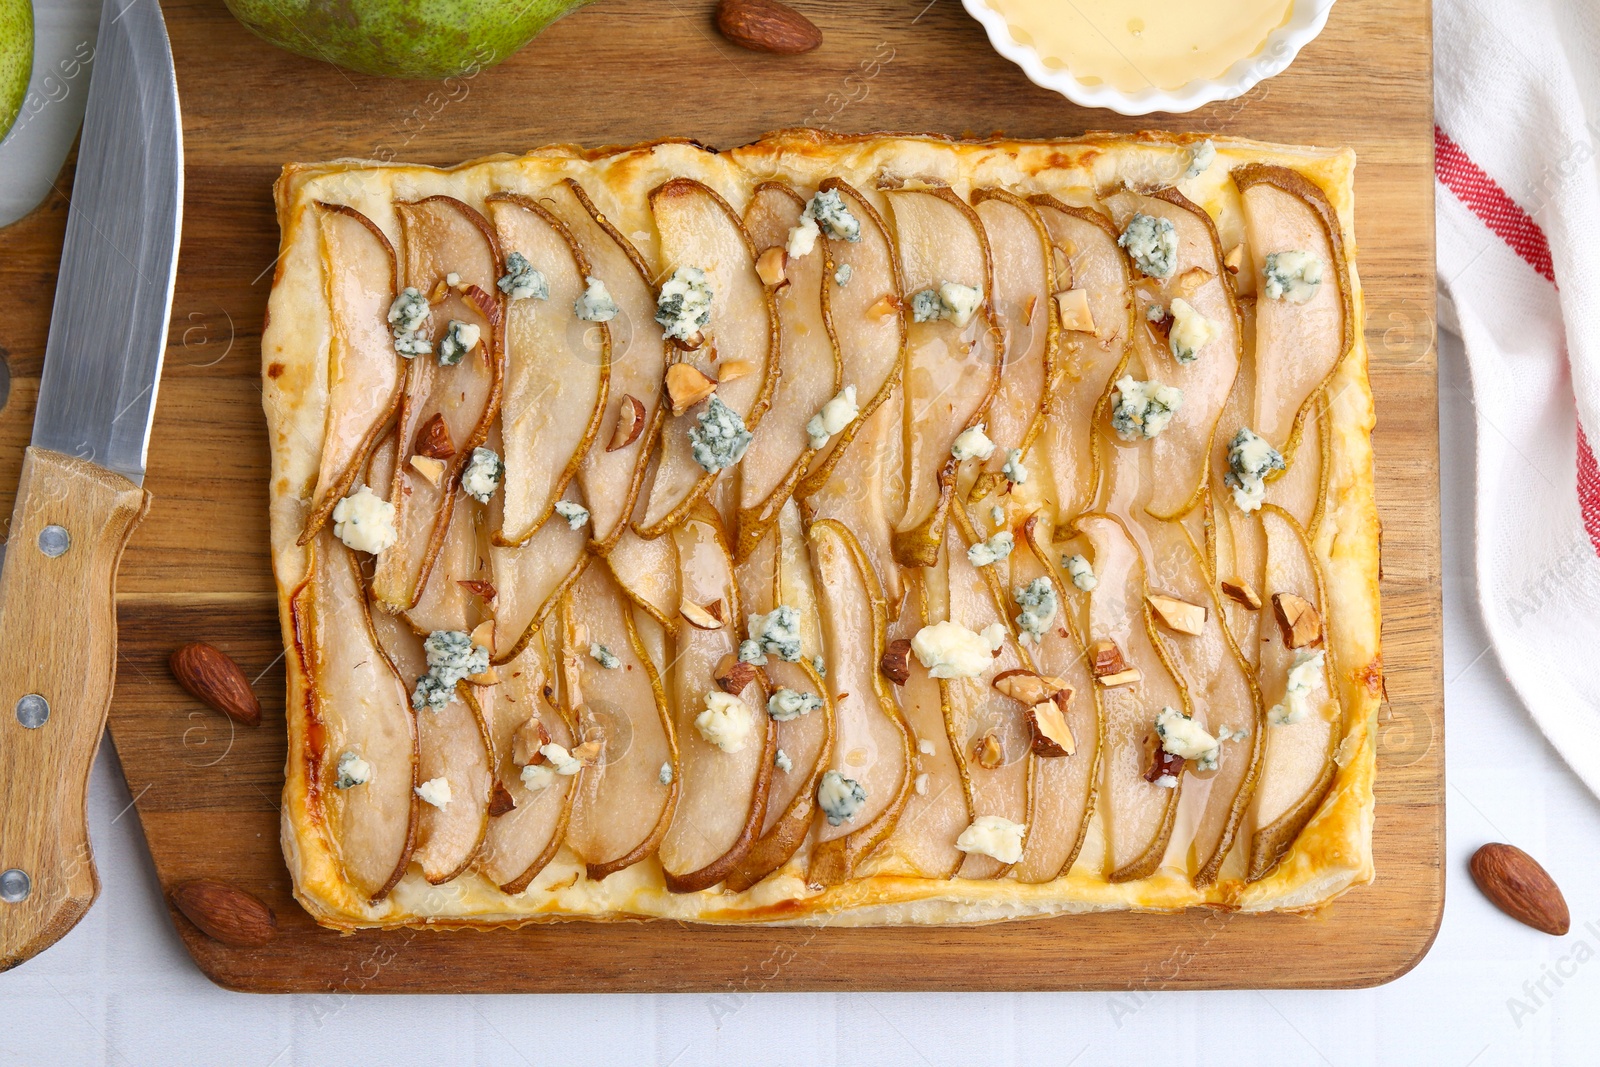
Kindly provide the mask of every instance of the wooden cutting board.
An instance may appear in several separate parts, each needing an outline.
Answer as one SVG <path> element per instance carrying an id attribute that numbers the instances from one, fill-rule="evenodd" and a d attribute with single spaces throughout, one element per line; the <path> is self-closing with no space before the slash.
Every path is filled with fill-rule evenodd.
<path id="1" fill-rule="evenodd" d="M 1426 0 L 1339 0 L 1324 33 L 1290 68 L 1241 99 L 1180 116 L 1133 119 L 1080 109 L 1033 85 L 991 50 L 979 26 L 952 0 L 798 1 L 825 31 L 825 45 L 810 56 L 780 59 L 737 50 L 716 35 L 710 0 L 605 0 L 560 23 L 503 66 L 442 84 L 372 80 L 281 52 L 250 36 L 216 0 L 169 0 L 164 5 L 176 60 L 186 137 L 186 215 L 166 367 L 149 458 L 150 515 L 126 552 L 118 601 L 122 646 L 111 728 L 162 885 L 202 875 L 235 881 L 271 904 L 281 924 L 277 939 L 257 951 L 224 948 L 174 913 L 176 928 L 203 971 L 222 986 L 249 991 L 719 991 L 736 998 L 759 990 L 1028 989 L 1376 985 L 1406 972 L 1432 944 L 1443 903 L 1443 745 L 1434 311 L 1430 16 Z M 559 924 L 513 932 L 338 934 L 318 929 L 293 901 L 277 838 L 284 747 L 284 680 L 266 533 L 268 450 L 259 392 L 259 336 L 278 241 L 269 188 L 284 161 L 360 156 L 440 164 L 562 140 L 597 146 L 679 134 L 724 148 L 802 123 L 844 131 L 899 130 L 1049 138 L 1095 129 L 1163 128 L 1352 147 L 1359 153 L 1357 227 L 1377 411 L 1378 500 L 1384 523 L 1384 647 L 1390 701 L 1379 743 L 1376 884 L 1355 891 L 1317 917 L 1107 914 L 959 929 L 729 929 L 667 923 Z M 13 381 L 0 424 L 0 514 L 6 514 L 31 422 L 70 188 L 70 162 L 49 202 L 0 236 L 0 286 L 10 297 L 0 336 Z M 197 638 L 218 644 L 245 666 L 266 709 L 260 729 L 236 728 L 180 691 L 165 666 L 171 648 Z"/>

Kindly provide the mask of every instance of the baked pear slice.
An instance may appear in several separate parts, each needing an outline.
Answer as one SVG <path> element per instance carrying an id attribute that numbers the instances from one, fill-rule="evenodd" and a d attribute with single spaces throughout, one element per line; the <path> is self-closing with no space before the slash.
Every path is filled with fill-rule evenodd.
<path id="1" fill-rule="evenodd" d="M 371 596 L 388 612 L 406 611 L 415 605 L 449 527 L 461 472 L 476 447 L 483 443 L 498 413 L 503 370 L 503 332 L 496 286 L 501 259 L 490 223 L 475 209 L 449 196 L 431 196 L 418 201 L 395 203 L 402 230 L 403 282 L 431 300 L 430 318 L 423 328 L 433 350 L 409 359 L 397 424 L 397 453 L 389 499 L 396 509 L 397 542 L 378 556 Z M 437 483 L 411 465 L 410 459 L 419 452 L 418 433 L 438 416 L 451 449 Z M 454 366 L 441 366 L 436 355 L 452 320 L 479 328 L 479 340 Z M 459 278 L 454 288 L 446 281 L 452 273 Z"/>
<path id="2" fill-rule="evenodd" d="M 1050 391 L 1038 451 L 1046 458 L 1053 483 L 1059 527 L 1094 506 L 1104 469 L 1103 443 L 1095 428 L 1106 423 L 1112 386 L 1126 366 L 1133 325 L 1129 262 L 1117 243 L 1118 233 L 1110 218 L 1091 208 L 1069 205 L 1042 193 L 1030 198 L 1051 238 L 1056 292 L 1052 295 L 1059 311 L 1064 304 L 1072 314 L 1062 317 L 1056 361 L 1058 373 Z"/>
<path id="3" fill-rule="evenodd" d="M 1213 222 L 1205 210 L 1171 187 L 1145 194 L 1124 190 L 1105 200 L 1120 228 L 1125 229 L 1136 214 L 1171 223 L 1178 245 L 1170 275 L 1164 279 L 1140 275 L 1135 288 L 1134 358 L 1146 379 L 1179 389 L 1184 399 L 1169 423 L 1149 445 L 1154 469 L 1163 475 L 1150 488 L 1147 510 L 1159 519 L 1181 518 L 1197 505 L 1206 486 L 1213 439 L 1221 413 L 1232 389 L 1242 357 L 1243 328 L 1235 292 L 1223 262 L 1224 254 Z M 1182 300 L 1205 325 L 1203 338 L 1194 330 L 1180 335 L 1201 342 L 1189 350 L 1177 339 L 1183 326 L 1172 326 L 1167 337 L 1149 316 L 1165 314 L 1170 325 Z M 1182 351 L 1192 353 L 1182 361 L 1175 353 Z"/>
<path id="4" fill-rule="evenodd" d="M 386 318 L 399 284 L 395 252 L 385 233 L 366 216 L 348 206 L 320 203 L 316 204 L 326 294 L 331 314 L 331 338 L 328 357 L 328 398 L 318 475 L 310 514 L 297 544 L 307 545 L 329 518 L 334 507 L 350 490 L 376 441 L 391 421 L 400 402 L 404 360 L 396 353 Z"/>
<path id="5" fill-rule="evenodd" d="M 495 193 L 486 200 L 504 255 L 520 254 L 544 278 L 548 298 L 508 296 L 505 308 L 505 380 L 500 415 L 504 470 L 502 523 L 494 534 L 497 544 L 524 544 L 553 515 L 556 502 L 575 475 L 599 432 L 607 407 L 612 347 L 609 324 L 579 320 L 574 303 L 585 293 L 593 268 L 566 225 L 538 201 L 516 193 Z"/>
<path id="6" fill-rule="evenodd" d="M 913 738 L 879 667 L 887 644 L 887 608 L 868 559 L 846 527 L 831 519 L 814 523 L 808 532 L 826 638 L 829 687 L 834 690 L 835 735 L 828 769 L 865 793 L 858 807 L 848 815 L 830 810 L 825 799 L 819 797 L 815 839 L 807 879 L 811 884 L 838 885 L 852 879 L 859 864 L 892 832 L 912 788 Z"/>
<path id="7" fill-rule="evenodd" d="M 676 628 L 681 603 L 679 569 L 676 545 L 671 538 L 644 539 L 628 528 L 620 536 L 606 558 L 608 566 L 621 587 L 631 600 L 669 630 Z"/>
<path id="8" fill-rule="evenodd" d="M 835 192 L 860 225 L 857 241 L 838 240 L 824 230 L 821 242 L 827 256 L 821 293 L 823 317 L 836 344 L 842 367 L 842 384 L 855 387 L 859 412 L 856 419 L 830 438 L 814 455 L 794 493 L 801 500 L 822 489 L 858 434 L 864 432 L 870 419 L 890 398 L 901 381 L 909 316 L 898 253 L 886 222 L 861 192 L 840 178 L 832 177 L 820 183 L 819 192 Z M 890 592 L 891 603 L 899 598 Z"/>
<path id="9" fill-rule="evenodd" d="M 912 788 L 905 807 L 891 834 L 874 854 L 874 865 L 883 873 L 907 873 L 921 878 L 948 879 L 954 877 L 967 855 L 956 847 L 956 839 L 972 822 L 963 770 L 950 744 L 940 679 L 933 678 L 914 655 L 906 656 L 906 681 L 894 688 L 893 695 L 911 731 L 915 752 L 912 763 Z M 890 627 L 890 639 L 908 641 L 930 621 L 924 578 L 938 575 L 940 567 L 911 574 L 900 615 Z"/>
<path id="10" fill-rule="evenodd" d="M 1099 584 L 1089 593 L 1089 646 L 1092 659 L 1103 641 L 1113 644 L 1124 669 L 1138 673 L 1107 686 L 1120 672 L 1097 678 L 1103 714 L 1102 775 L 1097 803 L 1103 812 L 1106 837 L 1106 877 L 1113 882 L 1133 881 L 1153 873 L 1162 863 L 1172 832 L 1180 794 L 1187 776 L 1180 772 L 1169 787 L 1150 780 L 1159 747 L 1154 722 L 1163 708 L 1187 712 L 1187 700 L 1154 645 L 1145 607 L 1146 583 L 1140 552 L 1120 520 L 1102 513 L 1089 513 L 1078 518 L 1073 526 L 1091 545 L 1091 563 Z"/>
<path id="11" fill-rule="evenodd" d="M 1008 671 L 1032 670 L 1032 664 L 1014 638 L 1009 614 L 998 609 L 996 588 L 967 558 L 971 535 L 961 509 L 955 509 L 946 535 L 948 619 L 979 635 L 996 623 L 1006 631 L 991 665 L 978 676 L 941 679 L 948 735 L 966 784 L 972 820 L 993 815 L 1024 826 L 1023 848 L 1032 829 L 1034 762 L 1026 707 L 994 686 L 994 678 Z M 975 851 L 968 854 L 958 870 L 959 878 L 986 879 L 1004 876 L 1013 865 Z"/>
<path id="12" fill-rule="evenodd" d="M 1056 621 L 1028 651 L 1040 676 L 1065 682 L 1069 691 L 1055 700 L 1073 743 L 1071 751 L 1060 755 L 1036 737 L 1033 776 L 1033 820 L 1022 857 L 1014 869 L 1017 880 L 1028 883 L 1047 882 L 1068 872 L 1082 850 L 1094 809 L 1100 766 L 1100 697 L 1086 657 L 1086 650 L 1069 606 L 1073 601 L 1055 562 L 1060 558 L 1051 541 L 1051 522 L 1037 513 L 1026 520 L 1013 553 L 1010 581 L 1019 588 L 1046 577 L 1056 590 L 1060 607 Z"/>
<path id="13" fill-rule="evenodd" d="M 825 274 L 826 256 L 817 248 L 805 256 L 789 257 L 784 249 L 790 230 L 801 222 L 807 202 L 783 182 L 764 182 L 756 187 L 743 221 L 759 255 L 783 264 L 779 278 L 765 281 L 774 291 L 781 338 L 778 353 L 778 379 L 772 408 L 740 464 L 735 562 L 747 558 L 775 522 L 816 450 L 806 426 L 842 388 L 840 358 L 829 324 L 823 316 L 824 285 L 834 280 Z M 718 373 L 726 376 L 725 362 Z"/>
<path id="14" fill-rule="evenodd" d="M 990 253 L 981 221 L 975 211 L 950 189 L 943 186 L 887 190 L 913 322 L 909 324 L 904 374 L 905 504 L 894 530 L 894 556 L 906 567 L 929 567 L 936 561 L 946 526 L 960 462 L 951 453 L 958 435 L 983 423 L 999 383 L 1005 344 L 991 301 L 994 290 Z M 979 304 L 959 309 L 943 300 L 944 293 L 969 301 L 975 289 Z M 919 301 L 939 317 L 914 322 Z"/>
<path id="15" fill-rule="evenodd" d="M 1052 295 L 1058 290 L 1053 252 L 1048 232 L 1036 209 L 1026 201 L 1000 188 L 979 188 L 972 193 L 973 207 L 982 222 L 991 256 L 994 287 L 992 302 L 1004 338 L 1004 364 L 985 430 L 997 447 L 983 468 L 998 477 L 1012 449 L 1027 454 L 1043 426 L 1045 407 L 1055 378 L 1059 335 L 1057 307 Z"/>
<path id="16" fill-rule="evenodd" d="M 756 272 L 756 250 L 736 213 L 720 195 L 702 183 L 688 178 L 673 178 L 651 192 L 650 203 L 659 236 L 664 278 L 671 278 L 678 270 L 696 268 L 704 272 L 712 294 L 709 319 L 698 335 L 702 343 L 678 356 L 717 384 L 714 395 L 753 435 L 770 405 L 777 379 L 780 347 L 779 324 L 774 295 Z M 649 490 L 644 516 L 634 524 L 638 534 L 651 539 L 685 519 L 696 502 L 705 496 L 723 469 L 707 470 L 694 457 L 691 433 L 712 402 L 709 396 L 675 414 L 669 413 L 661 431 L 658 466 Z M 742 372 L 735 376 L 727 370 L 737 364 Z"/>
<path id="17" fill-rule="evenodd" d="M 651 855 L 668 829 L 681 781 L 670 772 L 663 783 L 662 767 L 670 769 L 676 764 L 670 705 L 664 688 L 634 629 L 631 606 L 604 566 L 589 567 L 567 596 L 566 644 L 577 667 L 576 721 L 583 743 L 598 742 L 601 747 L 594 763 L 578 774 L 565 842 L 585 860 L 589 879 L 600 880 Z"/>
<path id="18" fill-rule="evenodd" d="M 1188 837 L 1194 884 L 1201 887 L 1214 883 L 1250 802 L 1260 770 L 1265 721 L 1254 671 L 1223 622 L 1223 607 L 1198 544 L 1182 522 L 1150 522 L 1143 526 L 1150 545 L 1147 579 L 1158 644 L 1182 680 L 1195 722 L 1220 741 L 1213 770 L 1204 770 L 1190 762 L 1177 818 L 1180 833 Z"/>
<path id="19" fill-rule="evenodd" d="M 1289 514 L 1270 504 L 1263 504 L 1259 515 L 1266 546 L 1263 611 L 1275 617 L 1262 620 L 1259 682 L 1266 715 L 1264 756 L 1252 814 L 1255 828 L 1250 843 L 1247 877 L 1251 882 L 1266 876 L 1281 860 L 1320 805 L 1335 777 L 1334 758 L 1343 733 L 1343 714 L 1332 682 L 1337 677 L 1331 649 L 1326 641 L 1327 603 L 1322 574 L 1304 532 Z M 1293 678 L 1300 693 L 1287 693 Z"/>
<path id="20" fill-rule="evenodd" d="M 559 851 L 571 813 L 575 787 L 582 772 L 564 774 L 558 772 L 559 762 L 540 750 L 545 743 L 559 746 L 570 755 L 577 744 L 565 690 L 569 675 L 560 679 L 553 667 L 561 653 L 552 626 L 525 644 L 514 660 L 496 668 L 499 682 L 483 691 L 486 717 L 492 733 L 497 785 L 513 806 L 492 818 L 476 869 L 505 892 L 516 895 L 526 889 Z"/>
<path id="21" fill-rule="evenodd" d="M 1270 164 L 1246 164 L 1231 171 L 1240 195 L 1251 262 L 1258 286 L 1255 322 L 1255 431 L 1277 449 L 1292 468 L 1304 425 L 1313 413 L 1313 400 L 1353 345 L 1356 326 L 1349 273 L 1337 216 L 1322 190 L 1294 170 Z M 1269 256 L 1281 268 L 1275 272 L 1285 287 L 1271 285 L 1265 273 Z M 1310 282 L 1305 259 L 1294 254 L 1307 254 L 1315 264 L 1316 282 Z"/>
<path id="22" fill-rule="evenodd" d="M 597 435 L 576 475 L 590 513 L 590 535 L 597 551 L 604 555 L 622 534 L 640 493 L 665 412 L 663 384 L 668 347 L 654 318 L 656 295 L 648 265 L 634 244 L 608 221 L 578 183 L 568 177 L 543 192 L 540 198 L 567 226 L 595 276 L 603 281 L 620 311 L 607 325 L 612 349 L 607 402 Z"/>
<path id="23" fill-rule="evenodd" d="M 671 688 L 681 781 L 678 803 L 658 853 L 670 892 L 695 892 L 720 883 L 742 862 L 761 833 L 776 749 L 777 725 L 766 713 L 767 694 L 760 679 L 752 680 L 738 694 L 725 694 L 715 677 L 723 662 L 736 656 L 745 621 L 726 544 L 714 511 L 702 506 L 671 532 L 679 557 L 682 599 L 716 615 L 707 606 L 720 604 L 724 625 L 704 629 L 685 619 L 678 622 Z M 729 706 L 717 694 L 739 701 Z"/>
<path id="24" fill-rule="evenodd" d="M 832 464 L 830 478 L 803 502 L 807 520 L 835 519 L 851 530 L 868 557 L 891 610 L 897 610 L 904 594 L 903 574 L 894 554 L 894 536 L 890 513 L 891 501 L 899 499 L 901 441 L 901 396 L 897 385 L 888 401 L 866 416 L 852 446 Z"/>
<path id="25" fill-rule="evenodd" d="M 321 798 L 323 822 L 346 879 L 371 902 L 381 901 L 405 873 L 415 843 L 417 827 L 417 735 L 407 687 L 398 670 L 378 645 L 354 556 L 326 531 L 315 540 L 310 574 L 291 602 L 292 633 L 305 676 L 318 680 L 305 691 L 313 721 L 321 726 L 322 744 L 313 754 L 311 796 Z"/>
<path id="26" fill-rule="evenodd" d="M 488 599 L 474 592 L 480 583 L 493 581 L 487 521 L 483 508 L 458 507 L 453 509 L 446 536 L 416 605 L 403 616 L 415 630 L 424 634 L 437 630 L 472 630 L 489 615 Z"/>
<path id="27" fill-rule="evenodd" d="M 809 657 L 804 656 L 792 663 L 770 655 L 763 669 L 774 695 L 784 689 L 819 699 L 822 704 L 791 718 L 776 720 L 777 736 L 775 762 L 761 837 L 724 883 L 732 891 L 742 891 L 789 862 L 810 833 L 816 802 L 816 789 L 832 757 L 835 718 L 833 695 Z M 737 571 L 745 614 L 770 612 L 779 604 L 791 605 L 801 614 L 803 650 L 809 622 L 817 615 L 811 590 L 806 541 L 792 500 L 782 511 L 778 523 Z"/>

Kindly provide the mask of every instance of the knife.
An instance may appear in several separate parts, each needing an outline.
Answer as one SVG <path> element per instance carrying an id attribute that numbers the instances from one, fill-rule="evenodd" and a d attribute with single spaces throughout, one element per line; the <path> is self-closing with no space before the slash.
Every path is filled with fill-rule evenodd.
<path id="1" fill-rule="evenodd" d="M 76 924 L 99 894 L 86 820 L 88 778 L 109 708 L 116 666 L 115 579 L 123 548 L 150 503 L 142 482 L 171 309 L 182 201 L 181 123 L 170 47 L 157 0 L 104 0 L 31 442 L 25 453 L 0 576 L 0 972 L 48 948 Z"/>

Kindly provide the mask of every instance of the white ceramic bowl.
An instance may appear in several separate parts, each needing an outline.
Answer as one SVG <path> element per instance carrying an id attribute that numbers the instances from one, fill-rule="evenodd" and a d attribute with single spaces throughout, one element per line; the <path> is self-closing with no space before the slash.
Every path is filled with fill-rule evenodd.
<path id="1" fill-rule="evenodd" d="M 1153 88 L 1129 94 L 1106 85 L 1085 85 L 1067 70 L 1046 68 L 1034 48 L 1020 44 L 1013 38 L 1004 19 L 982 0 L 961 0 L 969 14 L 983 25 L 995 50 L 1020 67 L 1034 84 L 1056 91 L 1081 106 L 1109 109 L 1124 115 L 1142 115 L 1157 111 L 1177 113 L 1187 112 L 1216 101 L 1235 98 L 1288 67 L 1303 46 L 1315 38 L 1324 27 L 1334 0 L 1295 0 L 1286 23 L 1270 34 L 1260 51 L 1237 62 L 1217 78 L 1196 80 L 1172 92 Z"/>

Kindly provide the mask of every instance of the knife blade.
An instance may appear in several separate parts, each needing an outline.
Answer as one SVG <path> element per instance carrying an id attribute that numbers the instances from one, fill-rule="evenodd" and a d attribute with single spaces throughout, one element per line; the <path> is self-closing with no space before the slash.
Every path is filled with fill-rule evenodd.
<path id="1" fill-rule="evenodd" d="M 157 0 L 104 0 L 31 442 L 26 451 L 0 575 L 0 820 L 0 972 L 27 960 L 62 937 L 88 910 L 99 890 L 85 819 L 88 777 L 110 703 L 116 664 L 115 584 L 123 547 L 150 504 L 142 483 L 171 310 L 182 202 L 182 136 L 174 67 Z"/>

